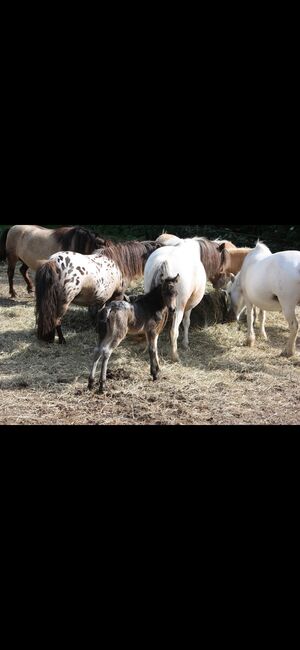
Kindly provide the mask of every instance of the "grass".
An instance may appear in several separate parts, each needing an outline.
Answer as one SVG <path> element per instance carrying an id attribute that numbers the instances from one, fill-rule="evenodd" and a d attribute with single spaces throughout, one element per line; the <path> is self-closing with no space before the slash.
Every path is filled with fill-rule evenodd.
<path id="1" fill-rule="evenodd" d="M 86 390 L 96 338 L 87 310 L 72 306 L 62 323 L 68 346 L 43 344 L 37 340 L 35 330 L 34 297 L 27 294 L 22 278 L 16 273 L 17 299 L 9 299 L 5 264 L 0 266 L 0 424 L 50 424 L 133 425 L 137 424 L 166 425 L 235 425 L 239 424 L 296 425 L 300 423 L 300 359 L 298 338 L 297 355 L 291 359 L 280 356 L 288 335 L 287 323 L 281 314 L 268 314 L 266 327 L 269 338 L 268 343 L 257 339 L 256 349 L 245 348 L 245 325 L 239 332 L 236 323 L 216 324 L 204 329 L 194 325 L 190 332 L 190 351 L 180 349 L 181 364 L 173 364 L 170 360 L 168 334 L 166 330 L 160 338 L 159 344 L 162 372 L 158 382 L 153 382 L 150 376 L 148 356 L 143 354 L 144 342 L 129 336 L 114 353 L 110 361 L 106 394 L 102 395 Z"/>

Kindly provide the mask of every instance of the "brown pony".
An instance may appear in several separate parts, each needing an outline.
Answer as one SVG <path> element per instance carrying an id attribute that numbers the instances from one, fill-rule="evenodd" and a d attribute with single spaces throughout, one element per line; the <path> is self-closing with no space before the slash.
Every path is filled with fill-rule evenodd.
<path id="1" fill-rule="evenodd" d="M 89 378 L 88 388 L 93 389 L 96 370 L 99 361 L 101 358 L 100 386 L 100 392 L 104 392 L 106 380 L 108 361 L 113 351 L 124 339 L 128 332 L 132 334 L 138 334 L 142 332 L 146 335 L 150 360 L 150 371 L 154 381 L 158 378 L 160 368 L 157 347 L 158 337 L 166 325 L 169 311 L 175 312 L 177 292 L 176 286 L 179 276 L 172 278 L 161 278 L 160 284 L 147 294 L 133 297 L 130 303 L 126 301 L 113 301 L 105 308 L 99 312 L 97 321 L 98 345 L 95 349 L 93 363 Z"/>
<path id="2" fill-rule="evenodd" d="M 89 254 L 104 246 L 105 242 L 98 234 L 80 226 L 62 227 L 54 230 L 35 225 L 16 225 L 2 232 L 0 239 L 0 260 L 8 260 L 8 269 L 9 289 L 11 297 L 16 297 L 16 293 L 13 286 L 13 280 L 16 264 L 19 259 L 22 263 L 20 269 L 27 286 L 28 293 L 33 292 L 33 285 L 28 273 L 29 268 L 35 271 L 39 268 L 41 260 L 46 260 L 53 254 L 59 251 L 65 250 L 75 251 L 84 254 Z"/>

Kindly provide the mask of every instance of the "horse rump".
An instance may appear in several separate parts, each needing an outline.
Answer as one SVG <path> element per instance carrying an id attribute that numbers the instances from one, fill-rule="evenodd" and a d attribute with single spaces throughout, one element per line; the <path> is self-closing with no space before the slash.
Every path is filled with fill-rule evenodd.
<path id="1" fill-rule="evenodd" d="M 55 338 L 55 330 L 62 315 L 63 311 L 63 306 L 65 302 L 65 296 L 63 288 L 60 283 L 58 272 L 56 266 L 55 261 L 48 261 L 40 267 L 37 271 L 35 279 L 36 301 L 36 311 L 37 333 L 38 339 L 51 343 L 53 343 Z"/>
<path id="2" fill-rule="evenodd" d="M 5 261 L 7 256 L 6 249 L 6 242 L 8 233 L 10 229 L 11 228 L 8 228 L 1 233 L 0 238 L 0 261 Z"/>

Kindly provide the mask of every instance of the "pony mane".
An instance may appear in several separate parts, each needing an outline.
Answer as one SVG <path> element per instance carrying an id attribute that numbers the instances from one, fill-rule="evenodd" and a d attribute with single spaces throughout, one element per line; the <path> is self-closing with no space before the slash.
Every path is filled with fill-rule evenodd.
<path id="1" fill-rule="evenodd" d="M 271 253 L 270 249 L 266 246 L 266 244 L 258 239 L 256 242 L 256 248 L 260 248 L 263 252 L 264 251 Z"/>
<path id="2" fill-rule="evenodd" d="M 207 277 L 209 280 L 215 277 L 216 273 L 219 269 L 221 265 L 221 255 L 215 243 L 203 237 L 195 237 L 194 240 L 198 242 L 200 249 L 201 256 L 201 260 L 206 272 Z"/>
<path id="3" fill-rule="evenodd" d="M 71 250 L 83 254 L 90 254 L 99 247 L 99 236 L 98 234 L 80 226 L 73 227 L 64 227 L 57 229 L 54 235 L 57 242 L 61 248 L 61 250 Z M 103 241 L 103 245 L 105 245 L 104 239 Z"/>
<path id="4" fill-rule="evenodd" d="M 161 284 L 163 280 L 164 280 L 169 277 L 170 277 L 170 273 L 169 266 L 167 260 L 164 260 L 160 266 L 156 268 L 156 269 L 153 275 L 150 288 L 150 292 Z"/>
<path id="5" fill-rule="evenodd" d="M 136 277 L 140 277 L 143 273 L 147 259 L 156 249 L 160 247 L 160 243 L 153 241 L 131 241 L 118 243 L 114 243 L 107 241 L 105 248 L 101 249 L 100 254 L 107 257 L 115 262 L 118 266 L 123 276 L 133 280 Z"/>

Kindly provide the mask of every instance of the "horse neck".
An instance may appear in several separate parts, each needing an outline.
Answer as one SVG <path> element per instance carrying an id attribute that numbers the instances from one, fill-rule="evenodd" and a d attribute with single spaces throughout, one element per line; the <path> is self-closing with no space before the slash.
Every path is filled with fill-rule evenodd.
<path id="1" fill-rule="evenodd" d="M 214 243 L 204 239 L 199 238 L 201 239 L 197 239 L 200 249 L 201 261 L 203 265 L 206 272 L 207 278 L 210 280 L 214 279 L 217 273 L 219 272 L 221 264 L 221 254 L 218 249 Z"/>

